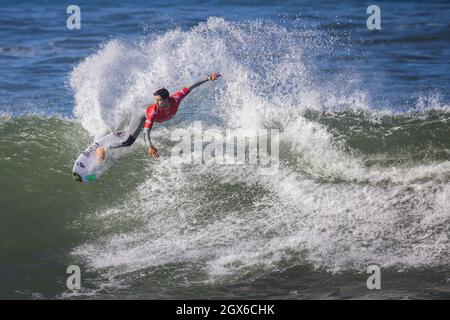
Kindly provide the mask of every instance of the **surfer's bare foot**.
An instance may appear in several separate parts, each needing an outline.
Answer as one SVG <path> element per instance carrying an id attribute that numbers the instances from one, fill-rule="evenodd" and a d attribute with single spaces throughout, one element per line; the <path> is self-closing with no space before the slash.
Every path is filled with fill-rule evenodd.
<path id="1" fill-rule="evenodd" d="M 99 160 L 103 161 L 105 158 L 106 152 L 104 147 L 100 147 L 96 149 L 97 156 L 99 159 Z"/>

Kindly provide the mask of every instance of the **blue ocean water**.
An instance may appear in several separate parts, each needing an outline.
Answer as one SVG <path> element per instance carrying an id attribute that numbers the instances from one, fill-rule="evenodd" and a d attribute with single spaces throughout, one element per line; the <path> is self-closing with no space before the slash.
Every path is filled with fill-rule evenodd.
<path id="1" fill-rule="evenodd" d="M 298 28 L 323 32 L 322 41 L 334 41 L 330 53 L 310 58 L 321 78 L 330 79 L 350 69 L 361 80 L 360 87 L 369 92 L 374 108 L 388 107 L 397 110 L 412 109 L 420 96 L 439 95 L 443 104 L 448 103 L 449 63 L 449 1 L 420 2 L 388 1 L 379 3 L 381 8 L 382 30 L 367 30 L 366 21 L 369 15 L 365 12 L 371 1 L 346 1 L 339 3 L 332 1 L 319 1 L 312 4 L 306 1 L 285 1 L 281 2 L 263 1 L 194 1 L 187 5 L 180 1 L 133 1 L 117 3 L 113 1 L 79 1 L 82 18 L 81 30 L 69 30 L 66 26 L 66 9 L 71 2 L 42 1 L 38 3 L 33 1 L 4 1 L 1 5 L 1 58 L 0 62 L 1 78 L 1 110 L 22 113 L 32 109 L 46 114 L 59 113 L 71 116 L 73 107 L 73 94 L 67 84 L 67 76 L 73 68 L 102 44 L 114 38 L 134 39 L 168 31 L 177 28 L 188 30 L 210 17 L 222 17 L 228 21 L 267 20 L 294 29 Z M 262 34 L 259 41 L 267 41 Z"/>
<path id="2" fill-rule="evenodd" d="M 0 1 L 0 250 L 0 298 L 144 298 L 148 299 L 213 298 L 324 299 L 449 298 L 450 220 L 450 93 L 449 1 L 238 1 L 101 1 Z M 174 119 L 153 131 L 162 158 L 159 163 L 149 162 L 141 140 L 135 144 L 124 160 L 95 184 L 81 185 L 72 181 L 71 168 L 80 151 L 110 128 L 122 128 L 131 113 L 153 101 L 153 91 L 166 84 L 171 92 L 197 80 L 213 70 L 223 74 L 219 81 L 203 85 L 188 96 Z M 176 128 L 189 135 L 194 121 L 201 121 L 204 128 L 275 128 L 280 130 L 280 171 L 272 177 L 261 176 L 251 167 L 206 166 L 176 167 L 168 161 L 173 144 L 168 138 Z M 381 292 L 366 289 L 366 268 L 373 263 L 381 266 L 383 283 Z M 73 291 L 66 289 L 67 265 L 80 265 L 83 276 L 83 290 Z M 66 25 L 68 5 L 77 4 L 81 11 L 81 30 L 69 30 Z M 368 7 L 374 3 L 381 8 L 381 30 L 367 29 Z"/>

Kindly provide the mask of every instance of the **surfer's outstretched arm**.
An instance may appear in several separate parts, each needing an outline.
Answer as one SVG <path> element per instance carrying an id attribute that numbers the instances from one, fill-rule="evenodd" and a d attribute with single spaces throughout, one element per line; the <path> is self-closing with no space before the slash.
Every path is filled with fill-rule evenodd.
<path id="1" fill-rule="evenodd" d="M 191 85 L 188 89 L 189 89 L 189 92 L 195 88 L 208 81 L 214 81 L 218 79 L 221 75 L 218 73 L 211 73 L 206 79 L 200 80 Z"/>
<path id="2" fill-rule="evenodd" d="M 144 139 L 146 144 L 148 148 L 148 152 L 149 156 L 154 158 L 158 158 L 159 156 L 157 149 L 154 146 L 151 140 L 150 133 L 151 129 L 153 125 L 153 121 L 151 119 L 147 119 L 145 123 L 144 130 L 143 129 Z"/>
<path id="3" fill-rule="evenodd" d="M 149 147 L 153 146 L 150 135 L 151 128 L 144 128 L 143 132 L 144 136 L 145 144 L 146 142 L 147 147 Z"/>

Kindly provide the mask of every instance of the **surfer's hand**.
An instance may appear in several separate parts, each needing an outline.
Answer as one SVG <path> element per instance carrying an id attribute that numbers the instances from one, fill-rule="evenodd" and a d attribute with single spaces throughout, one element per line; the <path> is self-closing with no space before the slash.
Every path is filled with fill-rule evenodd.
<path id="1" fill-rule="evenodd" d="M 152 146 L 151 145 L 148 149 L 148 153 L 150 157 L 154 158 L 158 158 L 159 156 L 158 152 L 156 148 Z"/>
<path id="2" fill-rule="evenodd" d="M 106 158 L 105 157 L 106 152 L 104 147 L 100 147 L 96 149 L 97 157 L 100 158 L 98 159 L 102 161 Z"/>
<path id="3" fill-rule="evenodd" d="M 218 79 L 221 75 L 218 73 L 212 72 L 214 73 L 211 73 L 208 77 L 208 78 L 210 81 L 214 81 Z"/>

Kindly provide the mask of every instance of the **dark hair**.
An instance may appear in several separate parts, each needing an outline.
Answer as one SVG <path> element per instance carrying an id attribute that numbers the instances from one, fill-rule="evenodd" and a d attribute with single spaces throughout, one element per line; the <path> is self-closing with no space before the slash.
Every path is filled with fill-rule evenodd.
<path id="1" fill-rule="evenodd" d="M 167 89 L 163 88 L 161 89 L 160 89 L 155 92 L 154 91 L 154 96 L 158 96 L 159 95 L 164 100 L 169 98 L 169 91 Z"/>

